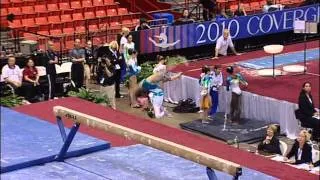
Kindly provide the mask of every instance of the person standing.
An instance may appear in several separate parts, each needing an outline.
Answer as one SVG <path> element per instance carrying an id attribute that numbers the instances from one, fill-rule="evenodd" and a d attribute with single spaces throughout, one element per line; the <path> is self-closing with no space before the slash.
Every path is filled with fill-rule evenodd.
<path id="1" fill-rule="evenodd" d="M 123 98 L 123 97 L 120 93 L 121 74 L 121 61 L 123 60 L 118 51 L 119 47 L 117 41 L 113 41 L 109 43 L 109 51 L 105 54 L 105 58 L 109 59 L 110 61 L 113 65 L 115 70 L 114 70 L 115 88 L 115 97 L 118 98 Z"/>
<path id="2" fill-rule="evenodd" d="M 76 88 L 80 88 L 83 87 L 84 75 L 84 69 L 85 55 L 85 51 L 80 45 L 81 42 L 80 39 L 76 39 L 74 45 L 74 49 L 71 50 L 69 54 L 69 55 L 71 58 L 72 63 L 71 70 L 71 78 L 74 83 Z"/>
<path id="3" fill-rule="evenodd" d="M 93 46 L 91 40 L 87 41 L 87 46 L 85 48 L 85 64 L 84 66 L 85 84 L 87 88 L 89 84 L 89 81 L 93 75 L 95 69 L 95 65 L 97 64 L 95 56 L 95 50 Z"/>
<path id="4" fill-rule="evenodd" d="M 212 20 L 214 16 L 215 2 L 216 1 L 210 0 L 199 0 L 199 3 L 202 5 L 203 9 L 203 17 L 204 21 L 208 21 Z"/>
<path id="5" fill-rule="evenodd" d="M 56 70 L 55 65 L 58 64 L 58 56 L 56 52 L 55 52 L 53 48 L 54 48 L 54 44 L 52 41 L 48 41 L 47 45 L 46 58 L 47 58 L 46 65 L 46 71 L 48 80 L 49 88 L 49 92 L 48 99 L 52 99 L 55 97 L 56 83 Z"/>
<path id="6" fill-rule="evenodd" d="M 208 123 L 207 119 L 208 117 L 208 112 L 211 106 L 211 99 L 209 95 L 211 85 L 212 81 L 212 78 L 210 74 L 210 68 L 206 66 L 205 65 L 202 69 L 202 72 L 200 80 L 200 86 L 201 90 L 200 95 L 200 108 L 202 111 L 200 114 L 200 116 L 203 124 L 204 123 Z"/>
<path id="7" fill-rule="evenodd" d="M 129 78 L 129 94 L 130 106 L 133 108 L 139 108 L 140 106 L 137 102 L 135 92 L 136 87 L 137 89 L 137 76 L 140 72 L 141 71 L 141 67 L 137 65 L 137 53 L 134 49 L 130 49 L 129 48 L 128 53 L 130 57 L 127 64 L 128 66 L 128 70 L 127 74 Z"/>
<path id="8" fill-rule="evenodd" d="M 223 32 L 223 35 L 219 37 L 216 43 L 215 54 L 214 58 L 212 59 L 218 59 L 219 54 L 220 55 L 227 56 L 227 51 L 229 47 L 230 47 L 234 54 L 237 55 L 241 55 L 239 52 L 238 54 L 234 47 L 234 45 L 230 36 L 229 30 L 227 29 L 226 28 Z"/>
<path id="9" fill-rule="evenodd" d="M 223 78 L 221 70 L 221 65 L 216 65 L 214 66 L 214 70 L 211 74 L 212 81 L 210 90 L 210 94 L 212 103 L 211 109 L 209 113 L 209 117 L 211 117 L 217 112 L 217 108 L 219 103 L 219 90 L 223 83 Z"/>
<path id="10" fill-rule="evenodd" d="M 107 96 L 111 105 L 112 109 L 116 109 L 115 96 L 115 68 L 109 59 L 102 59 L 98 67 L 98 71 L 97 73 L 99 81 L 100 87 L 100 91 L 102 94 Z"/>
<path id="11" fill-rule="evenodd" d="M 229 75 L 227 78 L 227 83 L 226 81 L 227 87 L 226 85 L 227 89 L 228 92 L 231 88 L 232 95 L 230 107 L 230 114 L 231 122 L 237 124 L 239 124 L 240 120 L 241 110 L 241 96 L 242 92 L 240 88 L 240 83 L 246 86 L 248 86 L 248 84 L 241 74 L 239 73 L 234 73 L 234 70 L 232 66 L 228 66 L 226 70 Z"/>
<path id="12" fill-rule="evenodd" d="M 121 82 L 124 82 L 124 78 L 126 74 L 126 70 L 127 68 L 125 58 L 125 53 L 126 53 L 124 45 L 128 43 L 128 39 L 127 39 L 130 32 L 130 31 L 127 27 L 123 27 L 122 29 L 120 43 L 119 51 L 121 58 L 121 64 L 120 62 L 121 70 Z"/>
<path id="13" fill-rule="evenodd" d="M 320 119 L 315 118 L 318 116 L 319 118 L 319 112 L 315 109 L 314 105 L 314 101 L 312 96 L 311 93 L 311 83 L 309 82 L 305 82 L 302 87 L 302 89 L 300 93 L 298 102 L 299 108 L 296 112 L 297 119 L 299 119 L 300 120 L 303 127 L 311 128 L 313 129 L 312 133 L 313 137 L 313 139 L 318 139 L 320 136 Z"/>
<path id="14" fill-rule="evenodd" d="M 130 33 L 127 37 L 127 42 L 128 43 L 124 44 L 124 57 L 126 64 L 127 64 L 130 58 L 129 52 L 128 54 L 129 49 L 136 50 L 135 47 L 135 43 L 133 42 L 133 38 L 131 34 Z"/>

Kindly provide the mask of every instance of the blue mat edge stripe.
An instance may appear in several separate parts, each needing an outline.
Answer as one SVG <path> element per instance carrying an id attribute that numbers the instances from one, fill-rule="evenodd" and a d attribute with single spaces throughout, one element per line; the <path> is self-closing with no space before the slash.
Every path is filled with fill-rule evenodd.
<path id="1" fill-rule="evenodd" d="M 50 156 L 42 158 L 24 162 L 8 166 L 1 167 L 1 174 L 4 173 L 22 169 L 30 167 L 44 164 L 56 161 L 55 159 L 57 155 L 54 155 Z M 103 144 L 87 148 L 78 150 L 71 151 L 66 154 L 65 158 L 70 158 L 88 154 L 111 148 L 111 144 L 110 143 L 107 143 Z"/>

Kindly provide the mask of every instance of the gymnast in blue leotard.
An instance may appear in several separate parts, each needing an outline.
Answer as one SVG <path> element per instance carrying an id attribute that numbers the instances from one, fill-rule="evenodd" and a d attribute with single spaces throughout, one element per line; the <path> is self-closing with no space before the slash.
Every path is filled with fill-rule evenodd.
<path id="1" fill-rule="evenodd" d="M 133 49 L 128 49 L 129 59 L 127 63 L 127 75 L 129 78 L 129 98 L 131 107 L 135 108 L 139 108 L 140 107 L 136 101 L 135 90 L 137 87 L 137 76 L 141 71 L 141 67 L 137 65 L 137 52 Z"/>
<path id="2" fill-rule="evenodd" d="M 163 64 L 161 66 L 157 66 L 154 70 L 152 75 L 145 79 L 140 82 L 139 86 L 139 90 L 141 90 L 145 91 L 149 93 L 150 100 L 153 106 L 154 112 L 156 118 L 162 118 L 166 113 L 163 106 L 164 93 L 160 85 L 160 83 L 177 79 L 181 77 L 182 73 L 179 73 L 172 76 L 170 76 L 167 72 L 164 58 L 159 60 L 159 64 Z"/>

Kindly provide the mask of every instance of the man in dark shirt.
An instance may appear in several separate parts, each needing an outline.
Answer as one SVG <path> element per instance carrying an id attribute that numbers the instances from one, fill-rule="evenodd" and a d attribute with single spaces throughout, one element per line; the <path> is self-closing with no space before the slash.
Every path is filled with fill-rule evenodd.
<path id="1" fill-rule="evenodd" d="M 49 99 L 53 99 L 55 97 L 56 81 L 56 71 L 55 64 L 58 64 L 58 57 L 57 53 L 53 50 L 53 45 L 55 44 L 51 41 L 48 41 L 47 46 L 46 56 L 47 58 L 46 65 L 46 69 L 49 85 Z"/>
<path id="2" fill-rule="evenodd" d="M 145 30 L 146 29 L 150 29 L 150 26 L 148 24 L 146 19 L 142 18 L 140 20 L 140 24 L 135 27 L 135 31 Z"/>
<path id="3" fill-rule="evenodd" d="M 99 84 L 101 85 L 100 90 L 100 91 L 103 95 L 107 95 L 108 98 L 113 109 L 116 109 L 115 98 L 115 68 L 109 59 L 102 59 L 101 62 L 98 67 L 98 73 Z"/>
<path id="4" fill-rule="evenodd" d="M 74 45 L 74 49 L 71 50 L 69 54 L 69 55 L 71 58 L 72 63 L 71 70 L 71 78 L 74 83 L 76 88 L 80 88 L 83 87 L 84 75 L 84 64 L 83 64 L 85 60 L 85 51 L 84 49 L 80 47 L 80 39 L 76 39 Z"/>

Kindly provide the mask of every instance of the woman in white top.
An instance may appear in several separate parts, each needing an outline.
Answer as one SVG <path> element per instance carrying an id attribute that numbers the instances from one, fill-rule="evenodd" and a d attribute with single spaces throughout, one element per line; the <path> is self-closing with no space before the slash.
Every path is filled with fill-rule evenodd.
<path id="1" fill-rule="evenodd" d="M 124 45 L 128 42 L 127 37 L 130 32 L 130 30 L 128 28 L 124 27 L 123 26 L 121 34 L 122 36 L 120 40 L 120 46 L 119 51 L 121 60 L 121 65 L 120 63 L 121 69 L 121 77 L 120 81 L 123 82 L 124 82 L 124 78 L 126 74 L 126 63 L 124 59 Z"/>
<path id="2" fill-rule="evenodd" d="M 128 50 L 131 49 L 135 50 L 135 42 L 134 44 L 132 35 L 128 35 L 127 38 L 127 42 L 124 46 L 124 58 L 126 63 L 128 64 L 129 58 L 130 60 L 130 55 L 128 54 Z"/>

